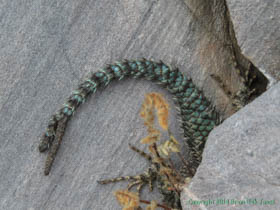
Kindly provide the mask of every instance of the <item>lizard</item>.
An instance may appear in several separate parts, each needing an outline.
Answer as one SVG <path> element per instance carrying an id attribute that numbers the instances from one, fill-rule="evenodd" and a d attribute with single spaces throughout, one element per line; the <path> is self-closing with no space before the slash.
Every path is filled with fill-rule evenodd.
<path id="1" fill-rule="evenodd" d="M 73 91 L 61 108 L 50 118 L 46 130 L 41 137 L 39 145 L 39 152 L 49 151 L 45 165 L 44 174 L 49 175 L 50 171 L 64 134 L 67 123 L 81 104 L 85 102 L 88 97 L 99 89 L 108 85 L 113 80 L 121 80 L 126 77 L 143 78 L 154 82 L 168 90 L 173 96 L 173 98 L 178 107 L 181 118 L 184 140 L 187 144 L 189 148 L 190 163 L 189 170 L 194 174 L 201 161 L 203 149 L 208 136 L 212 129 L 221 122 L 219 115 L 215 108 L 199 89 L 193 83 L 191 78 L 186 76 L 177 68 L 173 68 L 161 61 L 157 62 L 143 58 L 139 60 L 125 60 L 121 62 L 117 62 L 110 64 L 98 71 L 91 73 L 83 82 L 79 84 L 77 89 Z M 178 202 L 178 198 L 174 198 L 174 193 L 162 188 L 161 193 L 172 197 L 173 202 Z M 151 173 L 155 171 L 158 166 L 154 164 L 154 169 Z M 141 151 L 134 150 L 141 154 Z M 163 177 L 157 177 L 160 179 Z"/>

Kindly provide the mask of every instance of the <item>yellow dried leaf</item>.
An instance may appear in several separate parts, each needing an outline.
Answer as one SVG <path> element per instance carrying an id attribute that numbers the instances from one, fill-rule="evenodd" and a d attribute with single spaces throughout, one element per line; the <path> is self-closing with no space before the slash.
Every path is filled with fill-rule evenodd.
<path id="1" fill-rule="evenodd" d="M 165 158 L 169 156 L 169 150 L 164 147 L 164 145 L 159 145 L 158 147 L 158 151 L 160 155 L 160 156 Z"/>
<path id="2" fill-rule="evenodd" d="M 179 145 L 179 143 L 172 134 L 171 136 L 170 134 L 170 141 L 177 145 Z"/>
<path id="3" fill-rule="evenodd" d="M 170 154 L 170 152 L 180 152 L 180 146 L 178 141 L 172 136 L 170 136 L 170 140 L 165 141 L 164 143 L 158 146 L 158 151 L 161 157 L 165 157 L 165 158 L 169 156 Z"/>
<path id="4" fill-rule="evenodd" d="M 126 189 L 127 190 L 119 190 L 114 192 L 114 194 L 119 203 L 123 208 L 123 210 L 135 210 L 133 209 L 139 207 L 140 203 L 139 201 L 139 197 L 138 193 L 132 192 L 131 192 Z"/>
<path id="5" fill-rule="evenodd" d="M 175 143 L 171 141 L 167 141 L 166 143 L 166 147 L 170 150 L 168 151 L 175 152 L 180 152 L 180 148 L 178 144 L 175 144 Z"/>

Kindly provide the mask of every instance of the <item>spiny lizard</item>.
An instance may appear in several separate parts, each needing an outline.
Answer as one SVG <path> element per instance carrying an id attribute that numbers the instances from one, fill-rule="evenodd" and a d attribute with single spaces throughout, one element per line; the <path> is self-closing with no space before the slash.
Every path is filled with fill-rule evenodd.
<path id="1" fill-rule="evenodd" d="M 52 116 L 48 124 L 47 129 L 41 138 L 39 146 L 39 150 L 41 153 L 50 149 L 45 166 L 44 174 L 48 175 L 63 137 L 67 123 L 79 106 L 93 93 L 95 93 L 98 88 L 106 86 L 114 79 L 120 80 L 131 75 L 134 78 L 140 78 L 142 77 L 155 82 L 168 90 L 174 96 L 174 100 L 178 105 L 182 121 L 182 127 L 185 139 L 190 151 L 190 169 L 194 174 L 201 161 L 203 149 L 207 138 L 210 132 L 220 121 L 217 113 L 214 108 L 199 89 L 195 87 L 191 79 L 184 75 L 176 68 L 174 69 L 160 61 L 161 62 L 155 62 L 151 60 L 142 59 L 140 60 L 127 60 L 108 65 L 104 68 L 92 74 L 80 84 L 77 89 L 73 91 L 61 108 Z"/>

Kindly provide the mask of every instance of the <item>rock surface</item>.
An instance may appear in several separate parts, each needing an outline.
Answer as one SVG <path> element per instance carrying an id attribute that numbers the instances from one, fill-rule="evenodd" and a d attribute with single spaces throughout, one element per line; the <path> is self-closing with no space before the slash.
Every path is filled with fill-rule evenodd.
<path id="1" fill-rule="evenodd" d="M 279 174 L 280 168 L 280 144 L 279 140 L 280 132 L 280 113 L 279 109 L 280 103 L 280 83 L 278 83 L 253 102 L 223 122 L 223 124 L 214 129 L 209 136 L 206 145 L 203 155 L 203 160 L 198 170 L 189 187 L 185 188 L 184 192 L 181 197 L 181 202 L 185 210 L 190 209 L 221 209 L 280 209 L 280 178 Z M 204 207 L 197 204 L 199 202 L 205 202 Z"/>
<path id="2" fill-rule="evenodd" d="M 125 80 L 121 83 L 113 82 L 106 90 L 99 92 L 80 108 L 69 124 L 61 147 L 59 151 L 50 175 L 47 177 L 42 174 L 46 155 L 39 153 L 37 148 L 39 139 L 46 127 L 48 119 L 61 105 L 69 94 L 88 73 L 116 60 L 146 57 L 175 65 L 192 78 L 212 99 L 223 97 L 222 91 L 218 89 L 208 77 L 207 68 L 218 69 L 225 68 L 216 61 L 214 66 L 211 60 L 217 55 L 209 45 L 210 57 L 207 50 L 202 53 L 203 45 L 197 46 L 198 43 L 208 42 L 208 34 L 199 32 L 190 11 L 181 0 L 151 0 L 94 1 L 86 0 L 37 1 L 27 0 L 21 3 L 15 1 L 5 0 L 0 2 L 0 164 L 0 209 L 120 209 L 112 194 L 114 190 L 126 187 L 126 183 L 103 186 L 98 185 L 96 181 L 103 178 L 125 175 L 137 174 L 147 167 L 147 164 L 127 147 L 128 140 L 135 145 L 147 133 L 138 114 L 145 93 L 153 91 L 167 93 L 148 81 Z M 177 139 L 182 139 L 179 132 L 174 109 L 170 113 L 170 126 Z M 155 193 L 154 198 L 158 200 L 159 195 Z M 172 104 L 169 94 L 169 103 Z M 202 65 L 204 70 L 200 71 Z"/>
<path id="3" fill-rule="evenodd" d="M 145 93 L 153 91 L 161 92 L 166 95 L 165 91 L 148 81 L 127 79 L 119 83 L 114 82 L 105 90 L 96 94 L 78 110 L 68 125 L 65 136 L 49 176 L 44 176 L 43 171 L 46 155 L 38 152 L 39 138 L 45 130 L 49 118 L 64 102 L 68 95 L 89 72 L 95 71 L 108 63 L 126 58 L 128 59 L 145 57 L 163 61 L 177 66 L 185 72 L 198 70 L 197 65 L 186 60 L 191 51 L 184 47 L 186 36 L 191 36 L 188 32 L 189 21 L 186 17 L 187 13 L 184 3 L 180 1 L 113 0 L 101 1 L 77 0 L 49 1 L 34 1 L 28 0 L 21 4 L 15 1 L 6 0 L 0 2 L 0 73 L 0 143 L 0 209 L 96 209 L 121 209 L 113 196 L 112 192 L 126 187 L 126 182 L 104 186 L 97 185 L 96 180 L 124 175 L 135 175 L 142 172 L 148 165 L 144 160 L 128 148 L 128 141 L 139 146 L 139 140 L 146 136 L 146 130 L 139 116 L 139 111 Z M 170 123 L 177 139 L 183 139 L 178 133 L 180 124 L 176 121 L 176 115 L 173 108 Z M 159 194 L 151 194 L 158 201 Z"/>
<path id="4" fill-rule="evenodd" d="M 280 0 L 269 0 L 271 1 L 261 0 L 257 1 L 253 0 L 249 0 L 245 1 L 241 0 L 228 0 L 227 2 L 238 42 L 243 54 L 249 58 L 256 66 L 268 76 L 272 84 L 280 80 L 280 47 L 279 43 L 280 39 Z"/>

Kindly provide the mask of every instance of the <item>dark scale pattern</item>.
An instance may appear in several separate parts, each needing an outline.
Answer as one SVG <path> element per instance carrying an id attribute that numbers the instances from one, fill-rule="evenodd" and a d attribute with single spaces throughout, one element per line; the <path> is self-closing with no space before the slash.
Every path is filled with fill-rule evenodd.
<path id="1" fill-rule="evenodd" d="M 186 141 L 190 149 L 191 165 L 191 169 L 194 173 L 197 167 L 200 163 L 205 142 L 211 130 L 220 122 L 217 114 L 210 104 L 208 100 L 204 97 L 202 92 L 196 88 L 191 79 L 182 74 L 178 69 L 173 69 L 162 62 L 156 62 L 149 60 L 143 59 L 141 60 L 117 62 L 114 64 L 108 65 L 104 68 L 90 75 L 90 77 L 85 80 L 78 87 L 70 96 L 64 104 L 62 108 L 52 116 L 47 127 L 47 131 L 43 135 L 39 147 L 40 152 L 43 152 L 51 148 L 58 135 L 58 123 L 66 119 L 70 119 L 79 106 L 86 100 L 88 96 L 95 92 L 99 88 L 106 86 L 114 79 L 120 80 L 127 76 L 131 76 L 134 78 L 138 78 L 142 77 L 153 81 L 167 89 L 171 93 L 174 95 L 175 102 L 177 102 L 182 120 L 182 127 Z M 44 170 L 47 176 L 52 165 L 48 163 L 48 170 Z M 55 160 L 53 156 L 51 160 Z"/>

